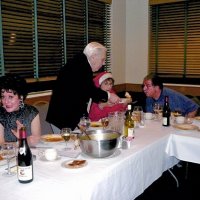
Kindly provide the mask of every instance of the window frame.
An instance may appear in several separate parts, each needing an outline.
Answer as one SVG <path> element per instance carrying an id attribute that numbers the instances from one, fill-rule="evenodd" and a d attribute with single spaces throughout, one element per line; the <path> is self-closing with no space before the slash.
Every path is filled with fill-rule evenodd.
<path id="1" fill-rule="evenodd" d="M 91 0 L 55 0 L 51 2 L 51 0 L 23 0 L 20 2 L 24 8 L 28 3 L 32 3 L 32 15 L 37 17 L 33 17 L 32 21 L 33 47 L 32 45 L 33 53 L 33 67 L 32 69 L 34 74 L 27 76 L 25 74 L 26 67 L 23 69 L 16 68 L 15 70 L 8 71 L 12 73 L 17 73 L 26 79 L 29 84 L 29 92 L 35 91 L 46 90 L 52 89 L 54 81 L 55 81 L 59 70 L 71 57 L 80 51 L 82 51 L 88 42 L 95 41 L 103 43 L 108 49 L 107 54 L 107 61 L 105 66 L 101 70 L 111 71 L 110 55 L 111 27 L 111 7 L 110 5 L 111 1 Z M 62 55 L 62 59 L 60 63 L 51 75 L 45 74 L 44 76 L 40 74 L 40 69 L 41 67 L 39 57 L 41 49 L 46 47 L 40 46 L 42 40 L 41 33 L 38 31 L 41 21 L 39 13 L 45 12 L 44 8 L 47 9 L 47 8 L 51 9 L 51 13 L 55 14 L 54 9 L 48 7 L 49 3 L 55 2 L 61 6 L 57 12 L 62 11 L 60 15 L 59 22 L 62 29 L 60 35 L 60 41 L 62 41 L 62 44 L 58 42 L 58 44 L 62 46 L 59 51 Z M 78 6 L 83 5 L 82 11 L 84 16 L 83 22 L 81 22 L 84 30 L 81 33 L 84 37 L 83 41 L 77 49 L 75 44 L 72 43 L 70 47 L 67 42 L 67 29 L 69 16 L 66 12 L 66 6 L 71 3 L 78 11 Z M 0 63 L 1 67 L 0 72 L 0 76 L 8 73 L 4 58 L 6 54 L 4 51 L 5 45 L 3 34 L 0 34 Z M 4 33 L 3 25 L 7 22 L 4 22 L 6 14 L 2 15 L 4 11 L 3 4 L 4 3 L 8 5 L 13 3 L 18 7 L 17 2 L 13 2 L 12 0 L 2 0 L 0 3 L 0 33 Z M 94 27 L 90 27 L 90 20 L 93 24 L 91 24 L 93 26 L 96 23 L 97 29 L 100 22 L 102 23 L 100 29 L 102 29 L 102 35 L 98 35 L 100 31 L 90 33 L 95 37 L 90 38 L 89 31 Z M 99 19 L 95 22 L 97 17 L 93 14 L 91 21 L 89 15 L 95 7 L 101 9 L 101 11 L 99 14 Z M 43 59 L 45 59 L 45 51 L 48 51 L 49 40 L 47 44 L 46 50 L 43 51 Z M 74 21 L 69 22 L 73 25 L 77 22 L 77 18 L 73 18 Z M 45 25 L 45 17 L 43 17 L 43 23 L 41 27 Z M 50 72 L 51 68 L 47 68 L 47 73 Z M 101 15 L 101 13 L 104 9 L 104 15 Z M 74 48 L 74 51 L 72 50 L 70 48 Z M 41 7 L 39 9 L 39 3 Z M 96 8 L 96 13 L 98 10 Z M 51 25 L 49 23 L 49 28 Z M 74 28 L 72 27 L 70 31 Z M 45 32 L 43 30 L 43 35 Z M 46 41 L 43 40 L 45 44 Z M 101 21 L 102 18 L 103 24 Z M 46 36 L 42 36 L 45 38 Z M 101 42 L 100 39 L 97 38 L 101 38 Z M 77 36 L 79 38 L 81 37 Z"/>
<path id="2" fill-rule="evenodd" d="M 197 50 L 200 43 L 199 39 L 198 45 L 191 42 L 195 41 L 194 37 L 195 27 L 195 12 L 195 3 L 199 5 L 197 9 L 200 11 L 200 2 L 178 0 L 180 1 L 168 0 L 157 1 L 155 0 L 150 0 L 149 8 L 150 14 L 149 53 L 149 63 L 148 72 L 157 74 L 166 83 L 191 84 L 196 85 L 200 84 L 200 59 L 196 60 L 197 62 L 194 61 L 195 57 L 195 52 L 200 55 L 200 50 Z M 178 34 L 178 25 L 180 25 L 182 25 L 182 34 L 179 38 Z M 174 10 L 174 16 L 177 16 L 172 19 L 169 14 L 177 5 L 177 10 Z M 182 16 L 180 15 L 179 7 L 183 9 L 184 12 Z M 200 37 L 200 35 L 197 30 L 196 39 Z M 182 47 L 178 48 L 178 42 L 181 42 Z M 172 38 L 172 31 L 174 31 L 176 35 Z M 173 29 L 172 24 L 177 22 L 177 24 Z M 198 20 L 200 25 L 200 15 L 198 15 Z M 169 43 L 174 39 L 174 45 Z M 170 42 L 170 37 L 173 39 Z M 195 50 L 195 45 L 198 47 Z M 166 20 L 163 26 L 164 20 Z M 175 42 L 175 37 L 177 37 Z M 193 31 L 192 33 L 189 31 Z"/>

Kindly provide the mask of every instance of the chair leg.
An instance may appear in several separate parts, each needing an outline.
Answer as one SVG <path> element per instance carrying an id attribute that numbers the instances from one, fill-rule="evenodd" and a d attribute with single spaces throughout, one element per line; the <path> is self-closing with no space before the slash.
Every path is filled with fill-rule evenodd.
<path id="1" fill-rule="evenodd" d="M 169 168 L 168 170 L 171 175 L 175 180 L 176 181 L 177 189 L 179 186 L 179 182 L 175 175 L 174 174 Z"/>
<path id="2" fill-rule="evenodd" d="M 186 163 L 185 176 L 186 181 L 188 178 L 189 163 L 187 161 Z"/>

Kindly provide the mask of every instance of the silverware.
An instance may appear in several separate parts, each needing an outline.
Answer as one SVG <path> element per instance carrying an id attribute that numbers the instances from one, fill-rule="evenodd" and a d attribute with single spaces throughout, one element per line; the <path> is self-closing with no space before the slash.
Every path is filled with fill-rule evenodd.
<path id="1" fill-rule="evenodd" d="M 85 134 L 89 140 L 91 140 L 90 136 L 87 134 L 86 129 L 81 126 L 78 126 L 78 128 L 79 128 L 81 132 Z"/>
<path id="2" fill-rule="evenodd" d="M 49 146 L 32 146 L 29 148 L 34 149 L 47 148 L 52 148 Z"/>

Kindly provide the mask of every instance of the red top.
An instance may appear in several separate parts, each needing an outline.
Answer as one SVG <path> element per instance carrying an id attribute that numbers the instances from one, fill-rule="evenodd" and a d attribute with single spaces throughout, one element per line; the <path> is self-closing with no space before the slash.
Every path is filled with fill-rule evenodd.
<path id="1" fill-rule="evenodd" d="M 126 111 L 127 105 L 125 105 L 122 103 L 117 104 L 110 106 L 106 106 L 102 109 L 99 108 L 99 104 L 93 102 L 91 105 L 89 113 L 89 117 L 91 121 L 99 121 L 101 118 L 108 117 L 108 113 L 118 111 Z M 114 91 L 111 92 L 115 93 Z"/>

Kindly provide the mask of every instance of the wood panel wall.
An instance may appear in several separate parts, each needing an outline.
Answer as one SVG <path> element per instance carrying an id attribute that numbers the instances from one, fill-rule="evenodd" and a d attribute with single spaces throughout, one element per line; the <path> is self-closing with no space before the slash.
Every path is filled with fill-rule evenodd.
<path id="1" fill-rule="evenodd" d="M 165 86 L 180 92 L 185 95 L 198 96 L 200 96 L 200 87 L 198 86 L 180 85 L 167 85 Z M 132 84 L 126 83 L 128 84 L 119 84 L 114 86 L 115 91 L 118 92 L 129 91 L 138 92 L 142 92 L 142 89 L 141 84 Z M 48 103 L 51 97 L 51 94 L 48 93 L 46 96 L 45 93 L 43 95 L 34 97 L 34 95 L 31 95 L 31 97 L 28 96 L 25 102 L 29 104 L 34 105 L 36 102 L 41 101 L 48 101 Z"/>

